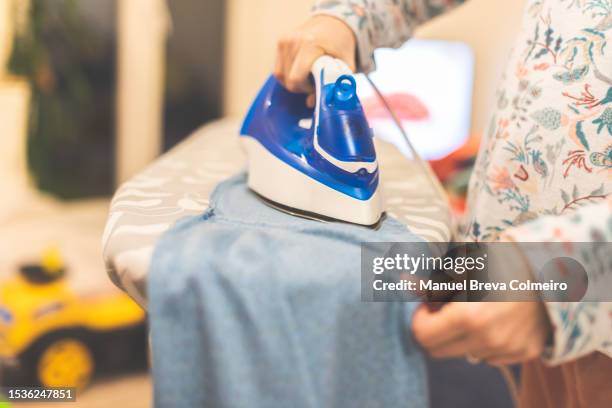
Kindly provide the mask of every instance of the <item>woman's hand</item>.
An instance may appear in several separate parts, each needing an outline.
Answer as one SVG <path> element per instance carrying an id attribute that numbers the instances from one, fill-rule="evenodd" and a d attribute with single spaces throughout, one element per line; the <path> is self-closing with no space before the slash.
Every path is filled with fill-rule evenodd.
<path id="1" fill-rule="evenodd" d="M 476 360 L 482 360 L 494 365 L 504 365 L 522 362 L 539 357 L 543 351 L 547 340 L 551 332 L 551 327 L 543 303 L 538 301 L 528 301 L 524 302 L 493 302 L 467 303 L 459 302 L 445 304 L 439 311 L 434 311 L 423 305 L 417 309 L 413 318 L 412 329 L 417 340 L 433 357 L 440 358 L 460 357 L 464 356 Z"/>
<path id="2" fill-rule="evenodd" d="M 289 90 L 293 92 L 309 93 L 308 105 L 314 106 L 314 90 L 309 78 L 312 65 L 317 58 L 323 55 L 327 55 L 338 58 L 346 62 L 353 71 L 355 70 L 355 54 L 356 40 L 350 27 L 340 20 L 331 16 L 319 15 L 313 17 L 293 32 L 283 37 L 278 43 L 274 74 L 277 79 Z"/>

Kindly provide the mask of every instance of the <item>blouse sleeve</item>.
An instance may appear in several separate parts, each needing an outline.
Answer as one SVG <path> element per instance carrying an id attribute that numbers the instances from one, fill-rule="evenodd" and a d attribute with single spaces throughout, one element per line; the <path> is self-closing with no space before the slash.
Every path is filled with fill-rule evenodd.
<path id="1" fill-rule="evenodd" d="M 550 364 L 557 364 L 578 358 L 595 351 L 599 351 L 612 357 L 612 301 L 612 258 L 612 195 L 605 200 L 595 204 L 587 205 L 570 214 L 559 216 L 545 216 L 523 225 L 505 230 L 502 239 L 514 241 L 524 250 L 525 258 L 529 262 L 531 257 L 529 253 L 535 243 L 558 242 L 568 243 L 564 247 L 564 255 L 569 256 L 585 266 L 588 281 L 587 290 L 589 301 L 575 302 L 556 301 L 545 303 L 553 329 L 553 340 L 543 357 Z"/>
<path id="2" fill-rule="evenodd" d="M 463 0 L 317 0 L 312 11 L 312 15 L 329 15 L 342 20 L 351 28 L 355 35 L 357 42 L 357 68 L 361 71 L 368 72 L 374 69 L 373 51 L 380 47 L 399 47 L 410 37 L 417 26 L 465 1 Z"/>

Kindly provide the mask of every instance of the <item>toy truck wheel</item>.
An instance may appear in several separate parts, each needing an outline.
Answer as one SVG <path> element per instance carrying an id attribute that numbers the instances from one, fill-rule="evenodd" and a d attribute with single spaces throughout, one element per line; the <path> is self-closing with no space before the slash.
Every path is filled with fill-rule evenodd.
<path id="1" fill-rule="evenodd" d="M 28 354 L 27 365 L 33 377 L 31 383 L 47 388 L 60 387 L 74 387 L 78 389 L 83 389 L 89 384 L 94 373 L 95 363 L 93 352 L 82 334 L 69 332 L 67 333 L 56 333 L 40 340 Z"/>
<path id="2" fill-rule="evenodd" d="M 94 368 L 94 361 L 92 352 L 85 343 L 78 339 L 74 338 L 64 338 L 52 342 L 41 352 L 36 369 L 37 371 L 37 378 L 41 386 L 48 388 L 55 387 L 74 387 L 81 389 L 88 385 L 93 374 Z"/>

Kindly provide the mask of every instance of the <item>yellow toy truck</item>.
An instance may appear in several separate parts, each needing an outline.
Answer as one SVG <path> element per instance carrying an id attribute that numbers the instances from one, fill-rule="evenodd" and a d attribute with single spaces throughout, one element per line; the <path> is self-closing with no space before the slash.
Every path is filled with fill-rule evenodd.
<path id="1" fill-rule="evenodd" d="M 58 251 L 50 250 L 44 255 L 41 264 L 22 265 L 19 274 L 0 283 L 0 362 L 2 369 L 0 384 L 7 385 L 84 388 L 95 374 L 127 366 L 134 367 L 145 366 L 147 351 L 145 319 L 145 312 L 125 294 L 115 291 L 94 295 L 80 296 L 67 284 L 62 260 Z"/>

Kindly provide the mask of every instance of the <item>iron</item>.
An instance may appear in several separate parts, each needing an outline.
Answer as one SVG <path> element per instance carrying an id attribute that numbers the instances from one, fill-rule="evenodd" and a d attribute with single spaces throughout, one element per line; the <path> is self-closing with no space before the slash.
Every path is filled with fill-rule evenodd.
<path id="1" fill-rule="evenodd" d="M 307 107 L 305 94 L 290 93 L 271 75 L 260 91 L 248 112 L 241 129 L 240 141 L 247 155 L 248 165 L 248 186 L 268 203 L 279 209 L 292 214 L 325 221 L 334 220 L 369 226 L 377 226 L 383 214 L 381 200 L 378 164 L 371 131 L 357 95 L 356 82 L 352 72 L 343 61 L 324 55 L 314 63 L 312 70 L 316 92 L 316 103 L 314 109 Z"/>

